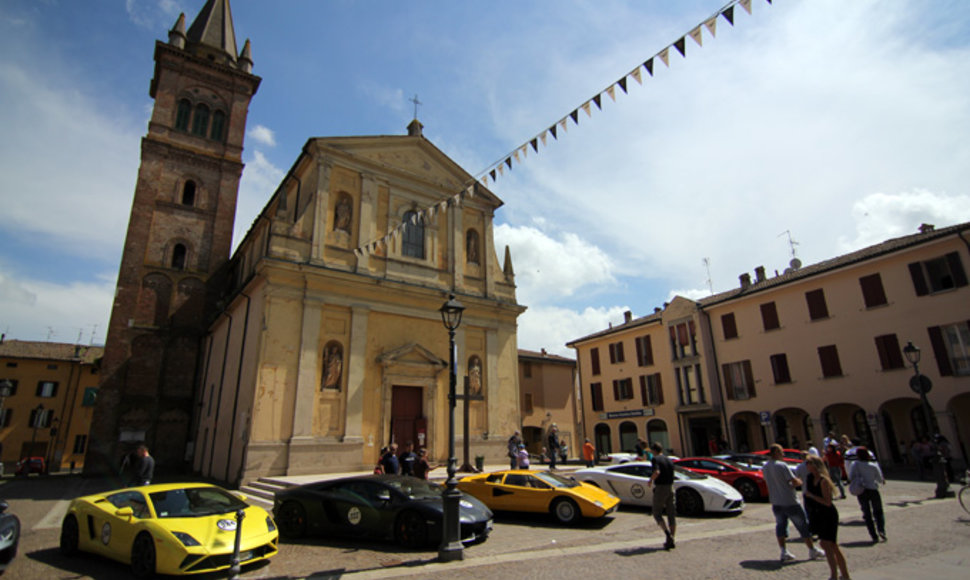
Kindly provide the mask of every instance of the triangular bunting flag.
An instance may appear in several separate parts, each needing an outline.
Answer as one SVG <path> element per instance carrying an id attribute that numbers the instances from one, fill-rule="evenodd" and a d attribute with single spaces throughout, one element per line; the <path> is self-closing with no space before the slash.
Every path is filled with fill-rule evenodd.
<path id="1" fill-rule="evenodd" d="M 521 162 L 519 158 L 519 151 L 518 149 L 513 152 L 513 156 L 517 164 Z"/>
<path id="2" fill-rule="evenodd" d="M 664 64 L 669 67 L 669 47 L 662 49 L 658 55 L 661 59 Z"/>
<path id="3" fill-rule="evenodd" d="M 716 38 L 716 24 L 717 20 L 716 15 L 705 22 L 705 25 L 711 34 L 712 38 Z"/>
<path id="4" fill-rule="evenodd" d="M 547 146 L 547 135 L 548 131 L 543 131 L 543 132 L 539 137 L 543 146 Z"/>
<path id="5" fill-rule="evenodd" d="M 620 87 L 624 93 L 627 93 L 627 81 L 625 76 L 617 81 L 617 83 Z"/>
<path id="6" fill-rule="evenodd" d="M 484 175 L 481 180 L 484 186 L 488 187 L 488 175 Z"/>
<path id="7" fill-rule="evenodd" d="M 504 176 L 504 165 L 500 165 L 498 168 L 499 174 L 500 176 Z"/>
<path id="8" fill-rule="evenodd" d="M 574 123 L 578 125 L 578 114 L 579 110 L 578 109 L 574 109 L 569 115 L 572 119 Z"/>
<path id="9" fill-rule="evenodd" d="M 522 152 L 522 155 L 523 159 L 527 158 L 528 145 L 524 144 L 518 149 Z"/>
<path id="10" fill-rule="evenodd" d="M 607 93 L 611 100 L 615 102 L 616 99 L 615 94 L 615 85 L 610 85 L 606 90 Z"/>
<path id="11" fill-rule="evenodd" d="M 651 58 L 646 61 L 645 61 L 643 65 L 644 67 L 650 75 L 651 76 L 653 76 L 653 66 L 654 68 L 653 58 Z"/>
<path id="12" fill-rule="evenodd" d="M 564 118 L 560 120 L 559 124 L 561 128 L 562 128 L 564 132 L 568 132 L 568 124 L 566 119 L 564 116 Z M 573 118 L 575 119 L 574 120 L 578 125 L 578 119 Z M 576 114 L 576 111 L 572 112 Z"/>
<path id="13" fill-rule="evenodd" d="M 496 171 L 497 170 L 493 169 L 489 172 L 489 175 L 493 181 L 496 179 Z"/>
<path id="14" fill-rule="evenodd" d="M 681 54 L 682 58 L 686 56 L 686 52 L 685 37 L 682 37 L 676 41 L 673 45 L 677 51 Z"/>
<path id="15" fill-rule="evenodd" d="M 591 117 L 591 108 L 590 101 L 588 101 L 582 105 L 582 110 L 586 113 L 588 117 Z"/>
<path id="16" fill-rule="evenodd" d="M 739 0 L 738 4 L 750 15 L 751 13 L 751 0 Z"/>
<path id="17" fill-rule="evenodd" d="M 734 6 L 730 6 L 723 11 L 722 15 L 733 27 L 734 23 Z"/>
<path id="18" fill-rule="evenodd" d="M 642 74 L 640 71 L 640 67 L 635 68 L 630 74 L 637 82 L 637 83 L 642 85 Z"/>
<path id="19" fill-rule="evenodd" d="M 596 105 L 599 110 L 602 110 L 601 103 L 601 95 L 597 94 L 599 95 L 595 95 L 592 99 L 593 101 Z"/>
<path id="20" fill-rule="evenodd" d="M 535 153 L 538 153 L 538 142 L 537 138 L 533 138 L 530 142 L 531 145 Z M 544 139 L 544 134 L 543 137 Z"/>
<path id="21" fill-rule="evenodd" d="M 548 130 L 551 134 L 555 140 L 558 140 L 557 133 L 557 129 L 556 124 L 553 124 Z"/>
<path id="22" fill-rule="evenodd" d="M 505 163 L 508 167 L 510 170 L 512 167 L 512 159 L 511 157 L 507 157 L 504 161 Z"/>
<path id="23" fill-rule="evenodd" d="M 689 36 L 696 42 L 698 46 L 702 46 L 702 30 L 701 26 L 697 26 L 696 28 L 689 33 Z"/>

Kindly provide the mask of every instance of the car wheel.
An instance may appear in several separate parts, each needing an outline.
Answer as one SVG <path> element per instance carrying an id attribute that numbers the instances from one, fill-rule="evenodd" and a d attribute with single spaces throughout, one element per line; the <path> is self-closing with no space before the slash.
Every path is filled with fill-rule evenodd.
<path id="1" fill-rule="evenodd" d="M 553 501 L 551 505 L 550 510 L 557 520 L 561 523 L 566 524 L 570 524 L 578 520 L 581 514 L 580 510 L 574 501 L 568 498 L 560 497 Z"/>
<path id="2" fill-rule="evenodd" d="M 743 478 L 736 481 L 735 480 L 734 487 L 738 490 L 745 502 L 749 503 L 758 500 L 760 497 L 760 493 L 757 484 L 749 479 Z"/>
<path id="3" fill-rule="evenodd" d="M 700 515 L 704 509 L 702 498 L 695 490 L 687 488 L 681 488 L 676 493 L 676 510 L 679 515 L 688 516 Z"/>
<path id="4" fill-rule="evenodd" d="M 289 538 L 298 538 L 305 535 L 307 526 L 307 516 L 305 508 L 297 501 L 289 500 L 282 504 L 277 514 L 276 521 L 282 536 Z"/>
<path id="5" fill-rule="evenodd" d="M 153 538 L 149 532 L 141 532 L 135 539 L 132 546 L 131 555 L 131 570 L 134 576 L 138 578 L 150 578 L 154 576 L 156 572 L 156 555 Z"/>
<path id="6" fill-rule="evenodd" d="M 63 556 L 73 556 L 78 553 L 79 535 L 79 528 L 77 520 L 75 516 L 70 514 L 63 520 L 60 538 L 60 551 Z"/>
<path id="7" fill-rule="evenodd" d="M 422 516 L 416 512 L 410 511 L 406 511 L 399 516 L 395 524 L 395 538 L 398 543 L 407 548 L 415 549 L 425 547 L 428 542 L 428 537 L 427 526 Z"/>

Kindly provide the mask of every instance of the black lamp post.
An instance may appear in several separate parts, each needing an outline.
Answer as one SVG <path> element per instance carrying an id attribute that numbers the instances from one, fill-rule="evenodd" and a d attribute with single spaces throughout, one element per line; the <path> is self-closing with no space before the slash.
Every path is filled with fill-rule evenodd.
<path id="1" fill-rule="evenodd" d="M 933 413 L 926 394 L 932 389 L 932 382 L 928 377 L 920 374 L 918 366 L 921 356 L 921 350 L 909 341 L 903 349 L 904 354 L 909 363 L 913 366 L 915 375 L 910 379 L 910 386 L 913 391 L 920 395 L 926 429 L 928 437 L 932 437 L 934 432 Z M 935 494 L 937 498 L 947 497 L 948 485 L 945 474 L 944 459 L 937 444 L 937 453 L 933 460 L 933 468 L 937 486 Z"/>
<path id="2" fill-rule="evenodd" d="M 463 548 L 460 536 L 460 521 L 459 510 L 461 493 L 457 488 L 456 472 L 457 468 L 457 459 L 455 453 L 455 413 L 457 376 L 456 372 L 455 331 L 459 327 L 465 307 L 455 299 L 454 294 L 450 294 L 448 299 L 439 310 L 444 325 L 449 332 L 449 388 L 448 401 L 449 411 L 448 458 L 446 487 L 442 494 L 443 502 L 443 519 L 442 542 L 439 549 L 438 559 L 442 562 L 463 560 Z"/>

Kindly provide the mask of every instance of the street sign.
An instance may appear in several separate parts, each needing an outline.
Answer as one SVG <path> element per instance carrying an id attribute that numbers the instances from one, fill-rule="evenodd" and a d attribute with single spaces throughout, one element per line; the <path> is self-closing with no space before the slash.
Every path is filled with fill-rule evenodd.
<path id="1" fill-rule="evenodd" d="M 769 411 L 759 411 L 760 420 L 761 424 L 766 426 L 770 424 L 770 417 L 771 415 Z"/>
<path id="2" fill-rule="evenodd" d="M 932 387 L 932 382 L 926 375 L 918 374 L 911 377 L 909 384 L 911 389 L 918 394 L 925 394 L 929 393 Z"/>

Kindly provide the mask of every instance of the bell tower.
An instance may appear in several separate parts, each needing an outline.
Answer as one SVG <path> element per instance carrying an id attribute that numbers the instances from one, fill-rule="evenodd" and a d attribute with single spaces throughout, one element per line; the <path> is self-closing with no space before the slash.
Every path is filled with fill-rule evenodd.
<path id="1" fill-rule="evenodd" d="M 229 0 L 208 0 L 186 32 L 183 13 L 169 33 L 168 43 L 156 41 L 154 74 L 148 92 L 155 102 L 146 136 L 142 139 L 140 163 L 101 368 L 102 377 L 85 464 L 85 473 L 105 473 L 115 469 L 123 453 L 141 441 L 147 444 L 159 471 L 178 471 L 185 465 L 194 413 L 194 394 L 199 374 L 200 350 L 230 255 L 248 105 L 262 80 L 251 73 L 253 65 L 249 40 L 238 53 Z"/>

